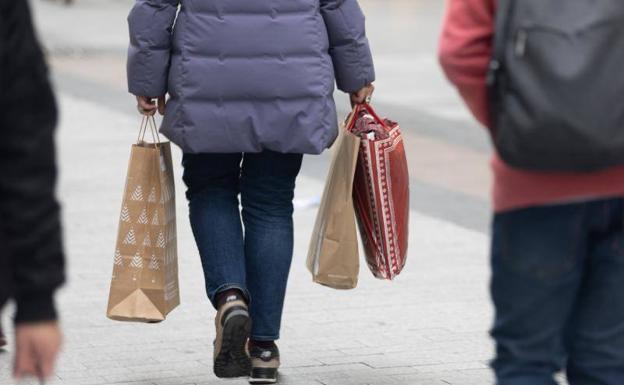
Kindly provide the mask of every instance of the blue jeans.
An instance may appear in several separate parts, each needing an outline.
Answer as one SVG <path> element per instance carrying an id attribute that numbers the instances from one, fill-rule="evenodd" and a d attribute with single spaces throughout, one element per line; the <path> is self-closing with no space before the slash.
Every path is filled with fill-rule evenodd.
<path id="1" fill-rule="evenodd" d="M 492 335 L 496 343 L 496 357 L 492 364 L 499 385 L 556 385 L 553 375 L 564 368 L 570 385 L 623 385 L 624 379 L 624 199 L 607 199 L 573 204 L 530 208 L 495 215 L 493 227 L 492 262 L 493 274 L 491 288 L 496 314 Z"/>
<path id="2" fill-rule="evenodd" d="M 267 151 L 255 154 L 185 154 L 183 158 L 184 174 L 183 178 L 187 186 L 191 225 L 202 261 L 208 297 L 216 307 L 216 294 L 228 289 L 240 289 L 249 301 L 252 321 L 252 338 L 261 341 L 270 341 L 278 339 L 288 277 L 293 254 L 293 198 L 296 178 L 300 170 L 303 156 L 299 154 L 283 154 Z M 242 215 L 239 209 L 239 193 L 241 197 Z"/>

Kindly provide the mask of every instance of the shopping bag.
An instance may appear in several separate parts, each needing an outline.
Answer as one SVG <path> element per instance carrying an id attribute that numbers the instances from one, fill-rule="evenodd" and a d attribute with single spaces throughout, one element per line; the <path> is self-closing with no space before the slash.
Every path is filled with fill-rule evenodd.
<path id="1" fill-rule="evenodd" d="M 402 134 L 398 124 L 389 120 L 380 119 L 370 105 L 364 104 L 356 111 L 357 117 L 352 127 L 351 132 L 361 138 L 358 158 L 354 181 L 353 195 L 357 220 L 365 252 L 367 264 L 375 277 L 382 279 L 392 279 L 402 271 L 406 262 L 409 233 L 409 176 L 408 167 Z"/>
<path id="2" fill-rule="evenodd" d="M 123 197 L 114 257 L 114 265 L 110 289 L 107 316 L 113 320 L 143 322 L 160 322 L 180 303 L 179 295 L 177 254 L 175 199 L 174 178 L 173 174 L 170 142 L 160 142 L 154 119 L 145 117 L 143 121 L 137 143 L 132 146 L 125 189 Z M 154 143 L 146 143 L 144 139 L 148 126 L 154 139 Z"/>
<path id="3" fill-rule="evenodd" d="M 359 137 L 351 134 L 348 128 L 353 123 L 352 114 L 345 126 L 341 130 L 337 141 L 334 146 L 334 153 L 314 228 L 307 259 L 307 267 L 312 274 L 314 282 L 337 289 L 351 289 L 357 286 L 359 271 L 359 258 L 357 232 L 352 196 L 353 180 L 360 141 Z"/>

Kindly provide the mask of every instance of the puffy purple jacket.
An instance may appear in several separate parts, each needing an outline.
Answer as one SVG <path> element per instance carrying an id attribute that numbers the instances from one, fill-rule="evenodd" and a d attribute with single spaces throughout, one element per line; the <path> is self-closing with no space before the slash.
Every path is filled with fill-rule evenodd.
<path id="1" fill-rule="evenodd" d="M 342 91 L 353 92 L 374 81 L 374 69 L 365 29 L 364 16 L 356 0 L 137 0 L 129 16 L 130 44 L 128 59 L 129 90 L 132 94 L 153 97 L 169 93 L 170 97 L 161 131 L 186 152 L 259 152 L 266 149 L 286 153 L 319 153 L 332 144 L 338 134 L 336 109 L 333 99 L 334 79 Z"/>

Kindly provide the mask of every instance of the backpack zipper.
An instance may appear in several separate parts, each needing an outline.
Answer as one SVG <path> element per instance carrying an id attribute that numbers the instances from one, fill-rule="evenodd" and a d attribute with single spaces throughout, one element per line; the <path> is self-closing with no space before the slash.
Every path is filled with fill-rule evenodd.
<path id="1" fill-rule="evenodd" d="M 514 50 L 517 57 L 522 57 L 525 55 L 526 51 L 527 44 L 528 38 L 528 32 L 524 29 L 520 29 L 517 33 L 515 39 L 515 41 Z"/>

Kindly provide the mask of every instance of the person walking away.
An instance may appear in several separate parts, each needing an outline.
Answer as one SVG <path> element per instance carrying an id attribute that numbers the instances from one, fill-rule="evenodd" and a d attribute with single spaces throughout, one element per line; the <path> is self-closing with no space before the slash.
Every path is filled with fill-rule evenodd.
<path id="1" fill-rule="evenodd" d="M 56 107 L 42 53 L 34 33 L 27 1 L 4 1 L 0 5 L 0 111 L 0 234 L 0 310 L 11 297 L 16 302 L 14 375 L 17 379 L 27 376 L 35 376 L 42 380 L 51 376 L 61 339 L 53 297 L 54 291 L 64 282 L 64 259 L 62 248 L 59 208 L 54 195 L 56 179 L 54 144 L 53 134 L 56 123 Z M 4 340 L 0 330 L 0 344 Z"/>
<path id="2" fill-rule="evenodd" d="M 496 312 L 492 335 L 496 343 L 496 356 L 492 363 L 498 385 L 553 385 L 555 373 L 564 368 L 571 385 L 624 385 L 624 180 L 622 128 L 624 124 L 624 78 L 620 75 L 624 64 L 624 4 L 620 1 L 572 1 L 562 5 L 541 1 L 449 0 L 438 53 L 442 66 L 477 119 L 488 128 L 497 149 L 492 161 L 494 214 L 491 255 L 492 271 L 491 292 Z"/>
<path id="3" fill-rule="evenodd" d="M 137 96 L 139 111 L 144 114 L 164 113 L 162 132 L 183 150 L 184 180 L 187 186 L 191 224 L 202 261 L 208 297 L 217 310 L 214 352 L 214 372 L 219 378 L 250 376 L 250 383 L 272 383 L 277 381 L 279 352 L 275 342 L 279 337 L 287 280 L 293 254 L 293 193 L 304 154 L 318 154 L 330 146 L 338 134 L 337 118 L 333 95 L 335 80 L 341 90 L 351 95 L 351 103 L 362 103 L 372 94 L 375 77 L 372 58 L 365 32 L 364 16 L 356 0 L 191 1 L 165 0 L 137 0 L 129 16 L 130 44 L 128 59 L 129 92 Z"/>

